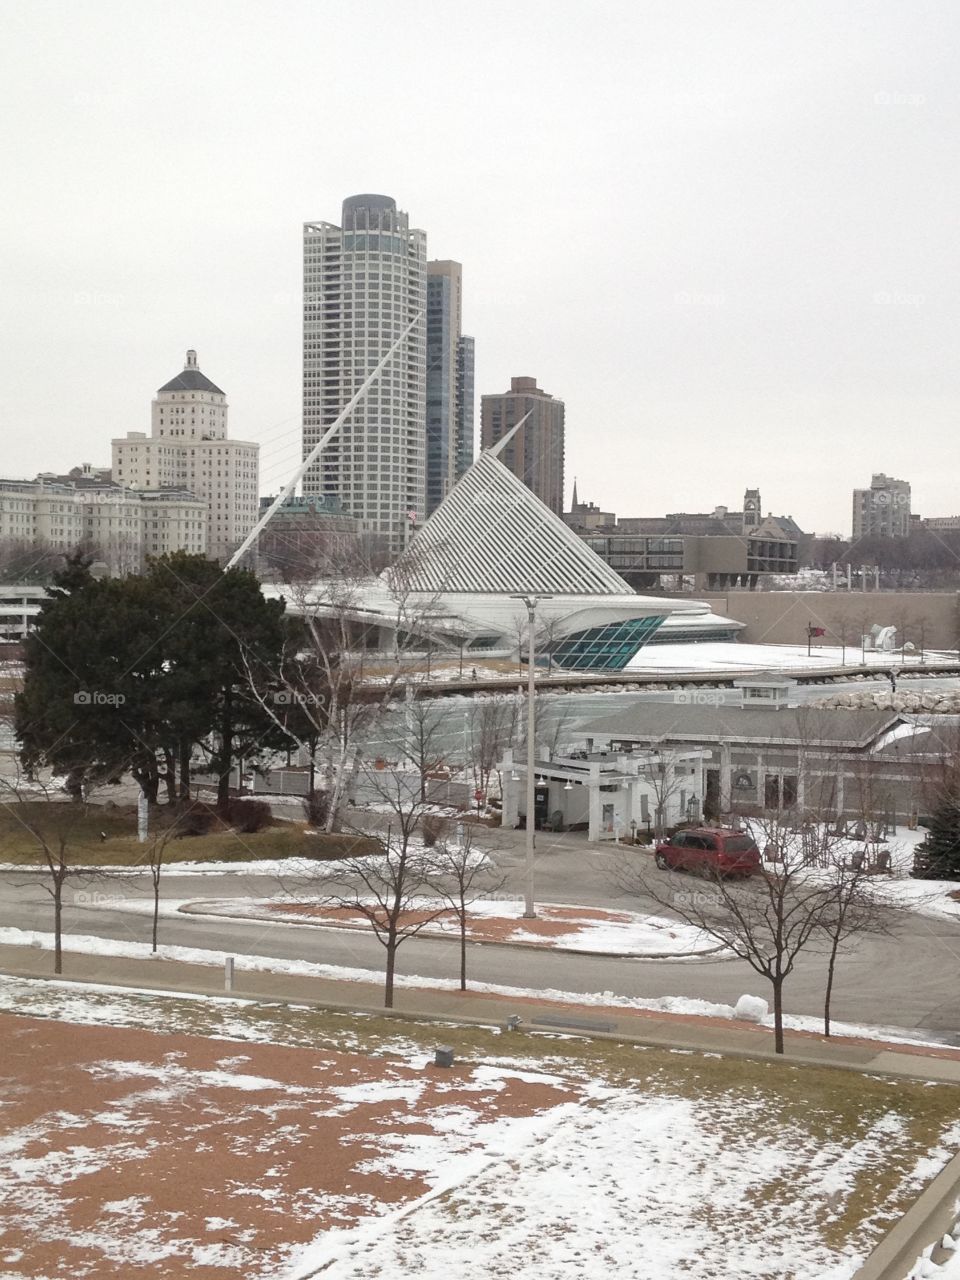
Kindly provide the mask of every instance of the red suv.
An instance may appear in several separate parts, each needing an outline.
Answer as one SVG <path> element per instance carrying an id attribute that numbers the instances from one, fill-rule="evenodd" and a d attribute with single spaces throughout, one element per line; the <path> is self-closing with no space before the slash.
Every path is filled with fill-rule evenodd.
<path id="1" fill-rule="evenodd" d="M 655 856 L 656 865 L 662 869 L 688 870 L 706 875 L 750 876 L 761 872 L 761 856 L 755 841 L 748 833 L 727 829 L 701 828 L 680 831 L 656 847 Z"/>

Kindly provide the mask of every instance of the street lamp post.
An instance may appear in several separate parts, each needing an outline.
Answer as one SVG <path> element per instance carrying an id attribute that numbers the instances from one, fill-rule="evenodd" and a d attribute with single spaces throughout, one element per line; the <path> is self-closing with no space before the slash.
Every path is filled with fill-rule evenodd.
<path id="1" fill-rule="evenodd" d="M 537 598 L 531 597 L 525 601 L 528 613 L 527 768 L 526 841 L 524 918 L 535 918 L 534 887 L 535 803 L 535 621 Z"/>
<path id="2" fill-rule="evenodd" d="M 535 637 L 536 609 L 539 601 L 551 597 L 517 596 L 526 606 L 528 618 L 528 674 L 527 697 L 527 758 L 526 797 L 524 918 L 536 918 L 534 898 L 535 798 Z"/>

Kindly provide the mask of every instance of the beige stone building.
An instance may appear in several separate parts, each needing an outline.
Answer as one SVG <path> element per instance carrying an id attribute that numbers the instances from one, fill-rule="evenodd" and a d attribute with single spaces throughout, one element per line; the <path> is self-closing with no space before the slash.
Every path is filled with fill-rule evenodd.
<path id="1" fill-rule="evenodd" d="M 556 514 L 562 516 L 564 511 L 564 403 L 538 387 L 535 377 L 513 377 L 508 393 L 483 395 L 481 403 L 482 449 L 488 449 L 504 437 L 527 413 L 531 415 L 523 427 L 505 446 L 501 454 L 501 461 L 531 489 Z"/>
<path id="2" fill-rule="evenodd" d="M 0 480 L 0 541 L 68 554 L 79 547 L 89 550 L 110 575 L 141 571 L 148 556 L 158 556 L 181 549 L 202 555 L 206 550 L 206 504 L 185 490 L 132 491 L 101 478 L 40 476 L 35 480 Z"/>
<path id="3" fill-rule="evenodd" d="M 83 508 L 70 487 L 39 480 L 0 480 L 0 540 L 5 542 L 42 544 L 50 549 L 68 551 L 82 541 L 84 529 Z"/>
<path id="4" fill-rule="evenodd" d="M 854 489 L 852 501 L 852 537 L 854 541 L 874 536 L 907 537 L 911 531 L 911 487 L 909 482 L 888 476 L 883 473 L 876 473 L 872 475 L 870 487 L 865 489 Z"/>
<path id="5" fill-rule="evenodd" d="M 151 435 L 135 431 L 112 441 L 112 475 L 118 485 L 151 493 L 164 489 L 186 490 L 202 501 L 206 509 L 206 553 L 215 559 L 226 559 L 251 529 L 258 515 L 259 481 L 259 444 L 228 439 L 228 408 L 225 393 L 199 370 L 196 351 L 188 349 L 183 371 L 160 388 L 152 405 Z"/>

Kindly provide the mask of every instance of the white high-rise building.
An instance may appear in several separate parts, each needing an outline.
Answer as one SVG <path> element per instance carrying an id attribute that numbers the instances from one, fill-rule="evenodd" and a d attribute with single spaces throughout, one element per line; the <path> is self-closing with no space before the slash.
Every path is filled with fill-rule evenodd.
<path id="1" fill-rule="evenodd" d="M 115 483 L 136 490 L 184 489 L 197 496 L 207 507 L 206 550 L 211 558 L 226 559 L 247 534 L 257 519 L 259 498 L 259 444 L 228 439 L 228 408 L 225 393 L 199 370 L 196 351 L 188 349 L 183 370 L 159 389 L 152 405 L 151 434 L 128 432 L 126 437 L 112 440 L 112 472 Z"/>
<path id="2" fill-rule="evenodd" d="M 410 228 L 407 214 L 397 209 L 395 201 L 385 195 L 360 194 L 343 201 L 341 223 L 309 222 L 304 225 L 303 379 L 303 457 L 307 455 L 415 316 L 422 317 L 379 379 L 303 479 L 303 493 L 337 496 L 345 512 L 360 519 L 362 532 L 380 535 L 393 553 L 403 550 L 414 524 L 424 518 L 426 495 L 426 314 L 427 283 L 426 232 Z"/>

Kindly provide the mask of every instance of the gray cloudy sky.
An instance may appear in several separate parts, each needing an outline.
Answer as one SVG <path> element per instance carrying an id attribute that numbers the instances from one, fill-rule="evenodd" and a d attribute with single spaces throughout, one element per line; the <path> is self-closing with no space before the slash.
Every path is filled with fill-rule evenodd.
<path id="1" fill-rule="evenodd" d="M 767 508 L 792 514 L 809 529 L 849 531 L 849 490 L 882 469 L 913 481 L 914 508 L 928 515 L 957 514 L 958 407 L 958 29 L 956 0 L 612 0 L 602 3 L 407 0 L 123 3 L 112 0 L 3 0 L 0 75 L 2 161 L 3 475 L 110 461 L 110 436 L 149 428 L 149 399 L 195 345 L 203 369 L 229 393 L 232 436 L 263 441 L 264 489 L 274 488 L 299 458 L 301 222 L 337 218 L 343 196 L 363 190 L 390 193 L 428 233 L 429 256 L 458 258 L 465 266 L 465 329 L 477 338 L 477 392 L 505 390 L 511 375 L 529 374 L 567 403 L 567 487 L 624 515 L 738 505 L 745 484 L 760 485 Z"/>

